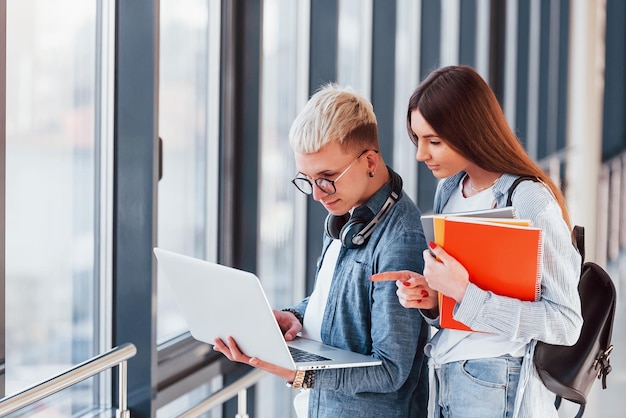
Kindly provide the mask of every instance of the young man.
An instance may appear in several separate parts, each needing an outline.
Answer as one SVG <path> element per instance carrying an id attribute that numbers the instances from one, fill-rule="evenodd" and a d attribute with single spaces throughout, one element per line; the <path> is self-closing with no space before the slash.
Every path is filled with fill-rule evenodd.
<path id="1" fill-rule="evenodd" d="M 311 195 L 329 211 L 324 228 L 323 249 L 317 268 L 315 289 L 311 295 L 293 307 L 274 313 L 287 341 L 293 339 L 298 332 L 333 346 L 372 356 L 383 361 L 379 366 L 319 370 L 306 372 L 285 369 L 242 354 L 233 339 L 215 341 L 215 349 L 234 361 L 244 362 L 284 378 L 295 388 L 301 389 L 294 402 L 299 417 L 423 417 L 427 414 L 428 374 L 422 350 L 429 336 L 428 327 L 417 310 L 404 309 L 398 302 L 395 283 L 370 281 L 369 277 L 379 272 L 403 270 L 423 271 L 422 252 L 427 248 L 420 222 L 420 211 L 407 195 L 402 192 L 402 179 L 386 165 L 380 152 L 376 120 L 371 103 L 350 89 L 328 84 L 314 94 L 292 125 L 290 139 L 298 172 L 292 182 L 302 192 Z"/>

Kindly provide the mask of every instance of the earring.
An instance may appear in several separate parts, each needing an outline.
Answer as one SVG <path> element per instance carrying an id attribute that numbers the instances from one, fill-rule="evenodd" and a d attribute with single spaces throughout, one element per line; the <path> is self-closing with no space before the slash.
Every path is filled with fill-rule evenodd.
<path id="1" fill-rule="evenodd" d="M 374 173 L 373 172 L 369 172 L 369 177 L 372 178 L 374 177 Z"/>

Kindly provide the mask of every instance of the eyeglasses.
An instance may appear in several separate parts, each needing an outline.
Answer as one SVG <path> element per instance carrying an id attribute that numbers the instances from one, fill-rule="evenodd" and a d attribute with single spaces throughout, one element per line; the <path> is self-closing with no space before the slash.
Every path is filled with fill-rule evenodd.
<path id="1" fill-rule="evenodd" d="M 367 149 L 363 151 L 333 180 L 325 178 L 310 179 L 306 176 L 297 176 L 290 181 L 296 186 L 296 188 L 304 194 L 311 195 L 313 191 L 313 181 L 322 192 L 330 195 L 336 193 L 336 188 L 335 183 L 340 180 L 343 175 L 355 164 L 362 155 L 369 151 L 373 151 L 378 153 L 378 150 L 372 149 Z"/>

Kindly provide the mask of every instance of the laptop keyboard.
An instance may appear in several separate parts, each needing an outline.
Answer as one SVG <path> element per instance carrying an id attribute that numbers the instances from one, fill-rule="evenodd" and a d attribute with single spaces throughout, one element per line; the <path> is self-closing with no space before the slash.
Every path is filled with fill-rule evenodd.
<path id="1" fill-rule="evenodd" d="M 289 346 L 289 349 L 291 353 L 292 357 L 295 362 L 324 361 L 331 359 L 315 354 L 293 347 Z"/>

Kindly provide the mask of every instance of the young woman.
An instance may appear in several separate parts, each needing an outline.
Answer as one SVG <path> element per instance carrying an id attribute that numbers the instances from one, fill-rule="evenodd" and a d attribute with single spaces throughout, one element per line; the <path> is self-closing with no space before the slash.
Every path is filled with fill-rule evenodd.
<path id="1" fill-rule="evenodd" d="M 437 291 L 456 299 L 454 318 L 478 332 L 440 329 L 425 348 L 431 370 L 429 410 L 431 417 L 556 417 L 555 396 L 544 387 L 533 366 L 533 354 L 536 341 L 569 346 L 576 342 L 582 323 L 577 285 L 581 259 L 571 243 L 570 222 L 562 193 L 536 163 L 529 157 L 509 126 L 495 96 L 487 84 L 471 67 L 453 66 L 439 69 L 430 74 L 411 96 L 407 116 L 409 136 L 417 148 L 416 159 L 426 165 L 440 181 L 435 195 L 434 213 L 449 213 L 505 206 L 509 188 L 518 176 L 532 176 L 539 181 L 522 181 L 513 192 L 512 201 L 520 217 L 530 219 L 533 225 L 542 229 L 543 251 L 540 300 L 533 302 L 525 302 L 486 291 L 469 282 L 467 270 L 441 247 L 429 242 L 430 250 L 439 260 L 427 250 L 423 254 L 425 265 L 423 275 L 408 271 L 377 274 L 371 280 L 396 280 L 400 302 L 406 308 L 418 308 L 431 325 L 439 327 Z"/>

